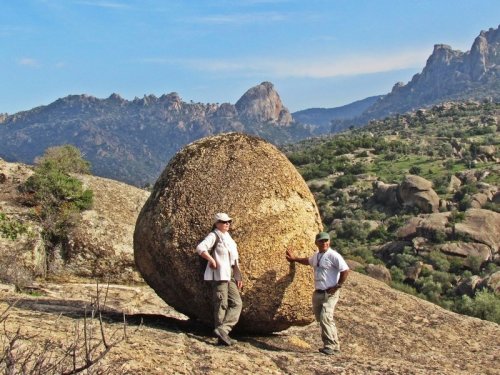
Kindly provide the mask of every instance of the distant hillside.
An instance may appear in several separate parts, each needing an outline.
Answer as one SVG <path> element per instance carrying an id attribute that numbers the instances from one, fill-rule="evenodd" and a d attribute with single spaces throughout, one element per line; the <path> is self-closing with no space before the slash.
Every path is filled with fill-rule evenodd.
<path id="1" fill-rule="evenodd" d="M 315 131 L 316 134 L 326 134 L 332 132 L 332 120 L 349 119 L 359 116 L 370 107 L 378 100 L 382 98 L 382 96 L 374 96 L 339 107 L 333 108 L 314 108 L 298 111 L 291 114 L 296 121 L 306 124 L 312 124 L 316 126 Z"/>
<path id="2" fill-rule="evenodd" d="M 414 112 L 372 121 L 368 126 L 338 134 L 309 139 L 284 147 L 288 157 L 304 177 L 315 197 L 326 230 L 332 234 L 334 246 L 348 259 L 357 262 L 351 267 L 380 279 L 394 287 L 419 296 L 449 309 L 500 323 L 500 103 L 450 102 Z"/>
<path id="3" fill-rule="evenodd" d="M 218 104 L 186 103 L 175 92 L 158 98 L 152 95 L 128 102 L 115 93 L 105 100 L 85 95 L 73 95 L 58 100 L 48 105 L 0 118 L 0 138 L 2 142 L 0 157 L 10 161 L 24 162 L 30 164 L 49 147 L 65 144 L 71 144 L 79 148 L 92 165 L 93 174 L 140 186 L 154 182 L 171 157 L 183 146 L 199 138 L 220 133 L 234 131 L 257 135 L 276 143 L 292 142 L 310 136 L 311 132 L 307 127 L 294 122 L 271 83 L 264 82 L 247 91 L 234 106 L 228 103 Z"/>

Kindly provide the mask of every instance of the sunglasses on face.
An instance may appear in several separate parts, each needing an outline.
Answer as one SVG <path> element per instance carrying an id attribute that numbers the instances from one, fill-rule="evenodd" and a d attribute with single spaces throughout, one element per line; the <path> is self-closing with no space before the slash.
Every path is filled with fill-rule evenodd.
<path id="1" fill-rule="evenodd" d="M 218 221 L 218 223 L 225 224 L 231 224 L 231 221 Z"/>
<path id="2" fill-rule="evenodd" d="M 326 239 L 320 239 L 322 240 L 319 240 L 316 242 L 325 243 L 330 241 Z"/>

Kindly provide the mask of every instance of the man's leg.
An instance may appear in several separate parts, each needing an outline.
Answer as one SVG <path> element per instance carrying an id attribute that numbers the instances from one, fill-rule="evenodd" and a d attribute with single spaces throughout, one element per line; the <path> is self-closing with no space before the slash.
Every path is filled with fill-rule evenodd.
<path id="1" fill-rule="evenodd" d="M 328 349 L 334 351 L 339 351 L 340 347 L 336 325 L 334 321 L 334 315 L 335 307 L 339 299 L 340 295 L 340 291 L 338 289 L 333 295 L 329 295 L 325 293 L 325 299 L 320 312 L 320 317 L 319 321 L 321 328 L 321 332 L 322 340 L 324 345 L 324 349 Z"/>
<path id="2" fill-rule="evenodd" d="M 324 345 L 323 349 L 327 349 L 332 352 L 340 349 L 336 326 L 334 322 L 333 317 L 335 306 L 339 299 L 340 291 L 338 291 L 333 295 L 329 295 L 326 293 L 314 293 L 312 298 L 313 310 L 317 322 L 319 322 L 321 330 L 321 337 Z"/>

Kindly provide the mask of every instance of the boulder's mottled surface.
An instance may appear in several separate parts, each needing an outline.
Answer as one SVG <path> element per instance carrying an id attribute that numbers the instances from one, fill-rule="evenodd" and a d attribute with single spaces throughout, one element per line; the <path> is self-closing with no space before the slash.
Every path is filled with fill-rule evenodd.
<path id="1" fill-rule="evenodd" d="M 134 235 L 134 253 L 137 266 L 147 283 L 171 306 L 190 317 L 212 325 L 212 317 L 208 289 L 203 281 L 199 258 L 195 251 L 196 245 L 210 232 L 214 212 L 228 212 L 234 219 L 231 234 L 238 244 L 245 285 L 242 292 L 243 310 L 237 328 L 255 332 L 269 332 L 282 330 L 293 325 L 309 324 L 313 319 L 310 304 L 310 293 L 313 286 L 312 271 L 306 267 L 289 265 L 284 256 L 285 250 L 290 245 L 299 256 L 310 256 L 314 247 L 314 236 L 322 227 L 318 211 L 312 195 L 303 179 L 286 157 L 272 145 L 259 138 L 237 133 L 231 133 L 200 140 L 187 146 L 172 159 L 156 183 L 152 193 L 139 215 Z"/>

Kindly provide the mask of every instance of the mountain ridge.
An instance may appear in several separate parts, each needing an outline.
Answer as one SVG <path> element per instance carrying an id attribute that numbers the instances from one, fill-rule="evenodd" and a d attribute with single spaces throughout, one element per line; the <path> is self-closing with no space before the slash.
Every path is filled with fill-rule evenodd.
<path id="1" fill-rule="evenodd" d="M 308 128 L 294 121 L 271 83 L 264 82 L 247 91 L 234 106 L 228 103 L 218 104 L 186 103 L 174 92 L 160 96 L 149 95 L 129 101 L 114 93 L 104 100 L 87 95 L 69 95 L 50 104 L 5 117 L 0 124 L 0 137 L 5 142 L 0 154 L 5 160 L 31 163 L 49 147 L 65 144 L 72 144 L 79 148 L 93 166 L 94 174 L 119 180 L 138 186 L 152 183 L 172 156 L 184 145 L 202 137 L 225 132 L 245 132 L 263 137 L 276 143 L 297 140 L 312 134 Z"/>

